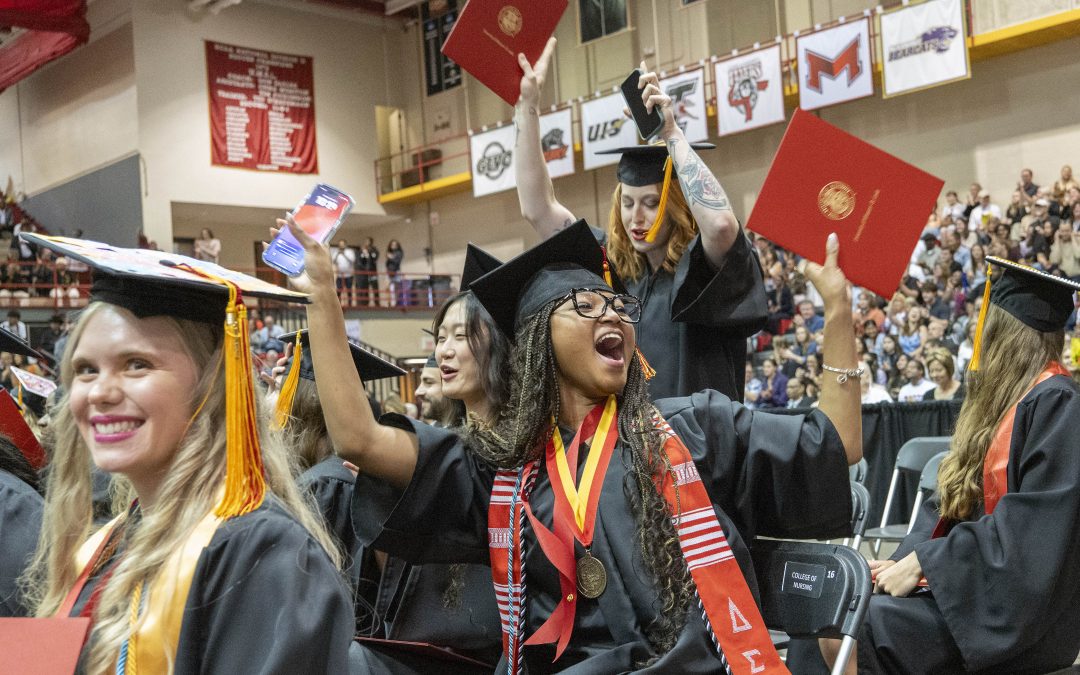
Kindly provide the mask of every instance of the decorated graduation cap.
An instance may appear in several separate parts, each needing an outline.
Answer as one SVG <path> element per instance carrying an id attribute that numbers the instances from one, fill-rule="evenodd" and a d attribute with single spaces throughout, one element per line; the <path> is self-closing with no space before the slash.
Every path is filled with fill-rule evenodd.
<path id="1" fill-rule="evenodd" d="M 257 429 L 248 324 L 244 296 L 262 297 L 281 301 L 307 303 L 307 296 L 225 268 L 215 264 L 179 255 L 143 249 L 127 249 L 87 240 L 22 233 L 21 237 L 28 243 L 85 263 L 94 270 L 90 299 L 122 307 L 140 318 L 167 316 L 223 326 L 222 365 L 225 375 L 227 465 L 224 496 L 215 509 L 215 516 L 226 518 L 250 512 L 262 504 L 266 487 Z"/>
<path id="2" fill-rule="evenodd" d="M 1074 309 L 1074 295 L 1080 288 L 1080 284 L 1065 278 L 1054 276 L 1031 267 L 994 256 L 987 256 L 988 272 L 983 294 L 983 302 L 978 319 L 972 357 L 969 366 L 969 370 L 978 371 L 983 327 L 989 304 L 996 305 L 1032 329 L 1042 332 L 1051 332 L 1063 329 Z M 1000 267 L 1001 273 L 997 279 L 990 279 L 993 266 Z"/>
<path id="3" fill-rule="evenodd" d="M 645 237 L 646 241 L 650 243 L 654 241 L 664 217 L 672 180 L 673 166 L 671 157 L 665 144 L 664 143 L 631 146 L 601 151 L 596 154 L 622 154 L 617 169 L 617 178 L 620 183 L 635 187 L 662 184 L 661 196 L 657 207 L 656 218 Z M 716 148 L 712 143 L 695 143 L 690 146 L 695 150 L 706 150 Z"/>
<path id="4" fill-rule="evenodd" d="M 500 266 L 503 262 L 472 243 L 468 243 L 465 261 L 461 276 L 460 291 L 470 290 L 471 283 Z"/>
<path id="5" fill-rule="evenodd" d="M 280 336 L 281 341 L 287 344 L 292 343 L 294 347 L 287 374 L 280 390 L 275 411 L 275 424 L 280 428 L 284 427 L 290 415 L 299 379 L 315 381 L 315 375 L 310 355 L 308 329 Z M 407 372 L 396 365 L 368 352 L 350 341 L 348 343 L 355 368 L 363 381 L 370 381 L 403 375 Z"/>

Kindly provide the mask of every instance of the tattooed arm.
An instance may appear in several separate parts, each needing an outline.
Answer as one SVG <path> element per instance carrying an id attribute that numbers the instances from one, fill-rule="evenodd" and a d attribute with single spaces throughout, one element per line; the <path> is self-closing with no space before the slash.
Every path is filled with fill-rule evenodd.
<path id="1" fill-rule="evenodd" d="M 524 73 L 521 82 L 521 95 L 515 109 L 514 121 L 516 126 L 515 147 L 513 158 L 517 180 L 517 191 L 522 214 L 545 240 L 575 222 L 575 216 L 556 199 L 541 145 L 538 108 L 541 89 L 555 44 L 555 39 L 551 38 L 535 65 L 530 65 L 524 55 L 518 55 L 519 63 Z"/>

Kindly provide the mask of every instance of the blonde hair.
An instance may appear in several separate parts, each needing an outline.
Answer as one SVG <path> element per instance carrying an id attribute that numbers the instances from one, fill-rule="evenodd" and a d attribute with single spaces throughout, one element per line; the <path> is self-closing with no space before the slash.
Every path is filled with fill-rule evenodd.
<path id="1" fill-rule="evenodd" d="M 926 360 L 926 367 L 928 372 L 931 365 L 935 362 L 941 364 L 950 379 L 955 375 L 955 363 L 951 353 L 946 349 L 941 348 L 931 350 Z"/>
<path id="2" fill-rule="evenodd" d="M 961 409 L 949 452 L 941 464 L 938 477 L 941 518 L 959 520 L 967 519 L 983 500 L 982 474 L 985 457 L 998 426 L 1008 411 L 1018 402 L 1049 362 L 1059 359 L 1064 345 L 1064 331 L 1041 332 L 1027 326 L 999 307 L 990 305 L 984 326 L 979 371 L 968 374 L 968 393 Z"/>
<path id="3" fill-rule="evenodd" d="M 290 450 L 298 464 L 297 471 L 303 472 L 330 456 L 334 451 L 314 382 L 304 379 L 299 379 L 288 422 L 282 432 L 283 445 Z"/>
<path id="4" fill-rule="evenodd" d="M 625 280 L 632 281 L 641 278 L 649 268 L 645 256 L 634 249 L 623 223 L 621 213 L 622 184 L 618 183 L 613 193 L 607 233 L 607 255 L 617 274 Z M 672 178 L 664 217 L 671 225 L 671 232 L 667 245 L 667 253 L 661 268 L 673 273 L 681 257 L 689 244 L 697 234 L 698 228 L 677 179 Z"/>
<path id="5" fill-rule="evenodd" d="M 193 412 L 202 403 L 176 450 L 169 471 L 158 492 L 153 509 L 143 512 L 139 521 L 129 522 L 124 537 L 124 550 L 103 589 L 94 612 L 94 624 L 84 661 L 88 673 L 111 672 L 120 649 L 130 634 L 130 602 L 136 588 L 153 582 L 169 555 L 182 545 L 192 530 L 215 505 L 225 476 L 226 454 L 224 368 L 218 367 L 223 342 L 222 329 L 202 323 L 166 317 L 182 337 L 184 348 L 201 372 L 187 407 Z M 57 611 L 82 570 L 76 568 L 75 554 L 91 533 L 91 457 L 65 397 L 57 405 L 55 422 L 49 428 L 55 445 L 41 533 L 34 560 L 24 580 L 36 617 L 48 617 Z M 259 410 L 259 434 L 268 488 L 299 523 L 320 543 L 336 566 L 341 558 L 320 519 L 309 509 L 295 485 L 293 468 L 281 442 L 267 432 L 267 412 Z M 127 313 L 125 309 L 95 301 L 84 310 L 72 332 L 61 366 L 61 382 L 69 393 L 74 374 L 71 359 L 91 318 L 102 312 Z M 113 479 L 130 502 L 135 492 L 127 480 L 114 474 Z M 257 406 L 261 406 L 261 397 L 255 396 Z"/>

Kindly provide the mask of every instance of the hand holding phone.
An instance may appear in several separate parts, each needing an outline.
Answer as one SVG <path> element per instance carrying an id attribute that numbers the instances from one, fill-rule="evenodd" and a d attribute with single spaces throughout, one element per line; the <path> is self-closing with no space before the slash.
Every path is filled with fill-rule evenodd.
<path id="1" fill-rule="evenodd" d="M 621 86 L 622 94 L 640 135 L 642 139 L 648 140 L 658 132 L 663 125 L 663 114 L 659 107 L 654 107 L 651 114 L 647 109 L 642 99 L 642 94 L 639 88 L 640 79 L 643 74 L 643 70 L 639 68 L 633 70 Z"/>
<path id="2" fill-rule="evenodd" d="M 320 243 L 324 243 L 331 238 L 354 205 L 354 200 L 344 192 L 325 184 L 317 184 L 290 214 L 298 226 Z M 263 262 L 291 277 L 299 276 L 304 270 L 304 248 L 286 227 L 280 230 L 263 253 Z"/>

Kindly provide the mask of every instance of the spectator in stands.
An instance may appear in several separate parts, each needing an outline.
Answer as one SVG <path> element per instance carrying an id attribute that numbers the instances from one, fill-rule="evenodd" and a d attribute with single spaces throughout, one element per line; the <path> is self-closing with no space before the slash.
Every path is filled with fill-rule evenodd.
<path id="1" fill-rule="evenodd" d="M 811 397 L 807 395 L 805 382 L 799 378 L 792 377 L 788 381 L 786 386 L 787 400 L 786 408 L 808 408 L 814 405 L 817 401 L 816 397 Z"/>
<path id="2" fill-rule="evenodd" d="M 767 330 L 774 335 L 782 334 L 787 323 L 792 317 L 794 313 L 793 297 L 790 289 L 787 285 L 787 277 L 782 268 L 775 272 L 765 281 L 768 312 Z"/>
<path id="3" fill-rule="evenodd" d="M 379 305 L 379 290 L 377 272 L 377 263 L 379 256 L 379 250 L 375 247 L 373 238 L 368 237 L 361 248 L 356 261 L 357 280 L 355 285 L 358 290 L 358 295 L 362 298 L 367 306 Z"/>
<path id="4" fill-rule="evenodd" d="M 218 265 L 221 249 L 221 241 L 217 239 L 209 228 L 203 228 L 200 233 L 199 238 L 195 240 L 194 245 L 195 258 L 201 260 L 208 261 Z"/>
<path id="5" fill-rule="evenodd" d="M 956 372 L 965 374 L 973 352 L 974 339 L 977 326 L 977 321 L 970 321 L 966 328 L 964 339 L 958 347 L 957 354 L 955 361 Z"/>
<path id="6" fill-rule="evenodd" d="M 1035 203 L 1032 219 L 1028 222 L 1026 236 L 1020 245 L 1021 258 L 1029 264 L 1043 270 L 1049 269 L 1050 264 L 1050 244 L 1051 238 L 1046 236 L 1046 227 L 1056 227 L 1057 219 L 1050 221 L 1047 214 L 1048 204 L 1045 199 L 1038 199 Z"/>
<path id="7" fill-rule="evenodd" d="M 399 296 L 401 291 L 400 276 L 400 272 L 403 256 L 403 249 L 397 239 L 391 239 L 387 245 L 385 266 L 388 277 L 389 285 L 389 290 L 392 306 L 400 304 L 404 304 L 404 302 Z"/>
<path id="8" fill-rule="evenodd" d="M 920 355 L 921 348 L 927 337 L 927 330 L 922 320 L 921 306 L 915 305 L 908 309 L 904 325 L 897 336 L 897 340 L 904 354 L 910 357 Z"/>
<path id="9" fill-rule="evenodd" d="M 990 243 L 989 254 L 999 257 L 1006 258 L 1012 261 L 1019 261 L 1020 257 L 1020 247 L 1010 238 L 1010 227 L 1004 223 L 994 222 L 992 218 L 993 231 L 994 235 Z"/>
<path id="10" fill-rule="evenodd" d="M 923 363 L 917 358 L 911 358 L 904 369 L 904 375 L 907 381 L 901 388 L 897 397 L 898 402 L 911 402 L 922 401 L 926 392 L 934 389 L 936 384 L 925 378 L 925 369 Z"/>
<path id="11" fill-rule="evenodd" d="M 797 315 L 792 319 L 795 326 L 801 325 L 805 326 L 811 334 L 822 331 L 824 327 L 824 318 L 816 314 L 814 303 L 808 299 L 803 299 L 798 303 L 797 310 Z"/>
<path id="12" fill-rule="evenodd" d="M 991 218 L 1001 221 L 1003 215 L 999 206 L 991 202 L 991 198 L 989 192 L 985 190 L 981 190 L 978 194 L 978 202 L 971 211 L 968 221 L 969 227 L 973 226 L 977 229 L 987 230 L 990 224 Z"/>
<path id="13" fill-rule="evenodd" d="M 877 305 L 877 296 L 870 291 L 864 289 L 859 292 L 856 304 L 856 308 L 853 314 L 853 320 L 856 336 L 861 338 L 864 333 L 864 325 L 866 321 L 871 320 L 876 323 L 879 331 L 884 328 L 886 318 L 885 315 Z"/>
<path id="14" fill-rule="evenodd" d="M 867 319 L 862 326 L 862 330 L 863 334 L 861 339 L 866 351 L 880 356 L 885 335 L 881 330 L 877 322 L 872 319 Z"/>
<path id="15" fill-rule="evenodd" d="M 268 352 L 272 350 L 280 353 L 284 351 L 284 345 L 279 338 L 286 333 L 281 326 L 276 325 L 275 317 L 268 314 L 263 319 L 264 326 L 256 332 L 252 342 L 256 351 L 264 352 Z M 270 362 L 271 368 L 276 364 L 276 359 Z"/>
<path id="16" fill-rule="evenodd" d="M 897 361 L 902 354 L 902 352 L 898 345 L 896 337 L 885 333 L 882 337 L 880 354 L 878 354 L 880 367 L 887 376 L 895 369 Z"/>
<path id="17" fill-rule="evenodd" d="M 969 188 L 969 192 L 965 198 L 965 211 L 964 215 L 972 229 L 977 229 L 978 224 L 972 223 L 970 215 L 973 210 L 979 203 L 979 193 L 982 192 L 982 186 L 978 183 L 972 183 Z"/>
<path id="18" fill-rule="evenodd" d="M 38 349 L 43 352 L 46 356 L 50 356 L 53 364 L 59 363 L 59 357 L 56 353 L 56 347 L 57 343 L 64 334 L 64 327 L 65 319 L 63 315 L 59 314 L 54 314 L 50 319 L 47 327 L 37 345 Z"/>
<path id="19" fill-rule="evenodd" d="M 954 224 L 957 219 L 964 215 L 965 205 L 959 201 L 956 191 L 951 190 L 946 193 L 946 203 L 942 208 L 940 212 L 940 216 L 943 223 L 947 219 Z"/>
<path id="20" fill-rule="evenodd" d="M 341 304 L 345 306 L 352 306 L 354 302 L 353 292 L 354 280 L 354 273 L 356 265 L 356 251 L 347 246 L 347 242 L 342 238 L 337 244 L 332 256 L 332 260 L 335 270 L 336 286 Z"/>
<path id="21" fill-rule="evenodd" d="M 0 327 L 17 336 L 25 341 L 29 341 L 29 335 L 27 325 L 21 321 L 21 313 L 16 309 L 10 309 L 7 314 L 7 320 Z"/>
<path id="22" fill-rule="evenodd" d="M 925 231 L 916 247 L 913 257 L 913 262 L 925 270 L 932 271 L 941 256 L 941 249 L 938 245 L 938 240 L 934 233 Z"/>
<path id="23" fill-rule="evenodd" d="M 765 409 L 770 408 L 783 408 L 787 402 L 787 378 L 779 369 L 776 360 L 772 358 L 766 358 L 762 365 L 762 372 L 764 379 L 760 396 L 758 400 L 759 408 Z"/>
<path id="24" fill-rule="evenodd" d="M 1071 216 L 1075 224 L 1076 220 L 1075 206 L 1080 203 L 1080 187 L 1073 186 L 1067 191 L 1065 199 L 1062 202 L 1062 209 L 1063 217 L 1067 218 Z M 1080 223 L 1074 229 L 1080 228 Z"/>
<path id="25" fill-rule="evenodd" d="M 1071 205 L 1067 213 L 1068 217 L 1064 220 L 1069 223 L 1073 232 L 1080 232 L 1080 190 L 1074 189 L 1073 191 L 1078 193 L 1077 198 Z"/>
<path id="26" fill-rule="evenodd" d="M 820 389 L 820 384 L 823 371 L 821 367 L 820 353 L 807 354 L 807 357 L 803 369 L 796 375 L 802 379 L 811 379 Z"/>
<path id="27" fill-rule="evenodd" d="M 763 389 L 762 381 L 756 377 L 755 371 L 752 363 L 748 361 L 745 367 L 744 394 L 744 404 L 747 408 L 752 409 L 758 408 L 758 401 Z"/>
<path id="28" fill-rule="evenodd" d="M 1006 210 L 1003 222 L 1013 227 L 1015 231 L 1019 231 L 1020 224 L 1022 220 L 1027 214 L 1027 205 L 1023 200 L 1023 193 L 1019 190 L 1015 190 L 1012 194 L 1010 203 Z"/>
<path id="29" fill-rule="evenodd" d="M 984 242 L 976 228 L 970 228 L 966 218 L 962 217 L 956 220 L 955 230 L 960 236 L 962 245 L 970 249 L 976 245 Z"/>
<path id="30" fill-rule="evenodd" d="M 960 265 L 966 275 L 971 273 L 971 252 L 969 247 L 964 244 L 963 237 L 958 229 L 952 229 L 943 235 L 944 248 L 950 252 L 953 260 Z"/>
<path id="31" fill-rule="evenodd" d="M 964 387 L 958 380 L 954 379 L 955 369 L 954 360 L 951 354 L 943 350 L 936 350 L 931 352 L 927 360 L 927 365 L 930 381 L 935 385 L 924 393 L 923 400 L 927 401 L 956 400 L 962 399 L 964 395 Z"/>
<path id="32" fill-rule="evenodd" d="M 861 404 L 891 403 L 894 401 L 885 387 L 872 381 L 872 377 L 870 371 L 865 369 L 860 375 L 861 395 Z"/>
<path id="33" fill-rule="evenodd" d="M 968 287 L 973 289 L 985 282 L 987 265 L 986 258 L 986 248 L 981 244 L 977 244 L 971 248 L 971 272 L 969 279 Z"/>
<path id="34" fill-rule="evenodd" d="M 1054 182 L 1052 193 L 1054 199 L 1060 202 L 1065 203 L 1069 190 L 1075 188 L 1080 190 L 1080 183 L 1075 179 L 1070 165 L 1063 165 L 1060 172 L 1060 179 Z"/>
<path id="35" fill-rule="evenodd" d="M 1057 229 L 1051 249 L 1049 259 L 1050 265 L 1060 270 L 1063 275 L 1072 279 L 1080 278 L 1080 246 L 1075 239 L 1078 235 L 1073 232 L 1071 222 L 1061 222 Z"/>
<path id="36" fill-rule="evenodd" d="M 947 334 L 948 321 L 940 319 L 931 318 L 928 323 L 927 328 L 927 339 L 923 350 L 923 354 L 927 354 L 932 351 L 939 350 L 943 350 L 955 354 L 958 347 Z"/>
<path id="37" fill-rule="evenodd" d="M 952 310 L 952 306 L 950 302 L 941 296 L 937 284 L 933 281 L 927 281 L 921 286 L 920 293 L 920 303 L 925 309 L 929 317 L 946 320 L 951 318 Z"/>
<path id="38" fill-rule="evenodd" d="M 1020 180 L 1017 184 L 1017 189 L 1022 192 L 1022 197 L 1026 203 L 1034 199 L 1039 188 L 1039 186 L 1033 183 L 1033 174 L 1032 170 L 1028 168 L 1023 168 L 1020 173 Z"/>
<path id="39" fill-rule="evenodd" d="M 782 369 L 785 375 L 791 378 L 799 367 L 805 365 L 807 356 L 817 352 L 817 344 L 810 333 L 804 325 L 796 326 L 790 346 L 783 341 L 777 346 L 776 352 L 783 365 Z"/>

